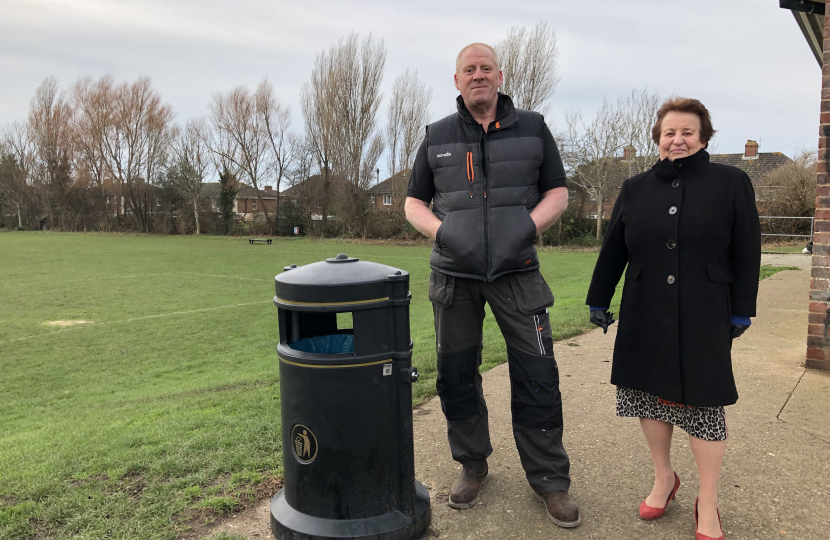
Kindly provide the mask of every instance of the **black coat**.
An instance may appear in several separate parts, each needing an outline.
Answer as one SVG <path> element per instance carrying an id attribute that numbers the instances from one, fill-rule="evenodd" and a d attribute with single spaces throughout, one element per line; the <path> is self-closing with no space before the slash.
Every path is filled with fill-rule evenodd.
<path id="1" fill-rule="evenodd" d="M 690 156 L 671 162 L 667 159 L 658 162 L 652 169 L 625 181 L 615 205 L 589 289 L 587 305 L 599 307 L 608 307 L 622 273 L 627 266 L 620 310 L 611 381 L 615 385 L 641 390 L 671 401 L 694 406 L 721 406 L 736 403 L 737 395 L 731 364 L 730 315 L 755 316 L 760 260 L 760 228 L 753 187 L 747 175 L 737 168 L 711 163 L 705 149 Z"/>

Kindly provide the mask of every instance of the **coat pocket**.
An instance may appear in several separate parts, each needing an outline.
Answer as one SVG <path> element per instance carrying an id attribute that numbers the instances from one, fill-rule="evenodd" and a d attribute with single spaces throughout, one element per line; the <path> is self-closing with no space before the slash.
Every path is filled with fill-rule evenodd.
<path id="1" fill-rule="evenodd" d="M 554 305 L 553 294 L 539 271 L 531 271 L 529 272 L 515 272 L 505 276 L 509 284 L 508 294 L 512 292 L 512 298 L 507 300 L 512 310 L 528 315 L 536 314 Z"/>
<path id="2" fill-rule="evenodd" d="M 708 276 L 710 280 L 715 282 L 722 283 L 732 283 L 735 281 L 734 277 L 729 269 L 720 266 L 709 264 L 708 267 Z"/>
<path id="3" fill-rule="evenodd" d="M 436 234 L 436 243 L 440 249 L 441 259 L 440 269 L 460 274 L 480 275 L 484 272 L 485 264 L 484 255 L 485 251 L 483 234 L 480 227 L 481 219 L 481 208 L 468 209 L 452 211 L 446 214 Z"/>
<path id="4" fill-rule="evenodd" d="M 430 276 L 430 283 L 428 293 L 428 298 L 432 303 L 441 307 L 447 308 L 451 306 L 453 300 L 455 280 L 455 277 L 442 274 L 433 270 Z"/>
<path id="5" fill-rule="evenodd" d="M 635 280 L 639 279 L 642 269 L 641 265 L 635 264 L 628 264 L 628 266 L 625 275 L 625 280 Z"/>

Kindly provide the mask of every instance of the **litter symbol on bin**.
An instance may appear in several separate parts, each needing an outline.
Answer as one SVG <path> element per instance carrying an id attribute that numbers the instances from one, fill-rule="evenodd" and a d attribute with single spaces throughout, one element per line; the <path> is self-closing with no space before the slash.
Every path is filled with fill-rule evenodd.
<path id="1" fill-rule="evenodd" d="M 316 457 L 318 447 L 316 439 L 314 435 L 308 427 L 297 423 L 292 429 L 291 433 L 292 447 L 296 458 L 302 463 L 311 463 Z"/>

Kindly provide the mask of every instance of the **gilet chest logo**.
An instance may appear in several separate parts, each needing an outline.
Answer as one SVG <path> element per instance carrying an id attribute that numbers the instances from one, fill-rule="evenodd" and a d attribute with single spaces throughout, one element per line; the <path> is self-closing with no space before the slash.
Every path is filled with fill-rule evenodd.
<path id="1" fill-rule="evenodd" d="M 305 464 L 311 463 L 316 458 L 318 447 L 316 438 L 309 428 L 301 424 L 296 424 L 291 431 L 291 439 L 293 452 L 298 461 Z"/>
<path id="2" fill-rule="evenodd" d="M 447 153 L 441 154 L 436 155 L 437 158 L 447 157 L 451 157 L 451 153 L 449 152 L 445 152 Z"/>

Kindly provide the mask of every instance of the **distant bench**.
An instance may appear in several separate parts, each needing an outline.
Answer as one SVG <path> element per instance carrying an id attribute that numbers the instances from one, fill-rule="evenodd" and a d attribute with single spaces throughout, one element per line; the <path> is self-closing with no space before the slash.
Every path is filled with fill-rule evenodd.
<path id="1" fill-rule="evenodd" d="M 272 240 L 273 239 L 267 238 L 250 238 L 248 242 L 252 245 L 256 243 L 266 243 L 271 246 Z"/>

